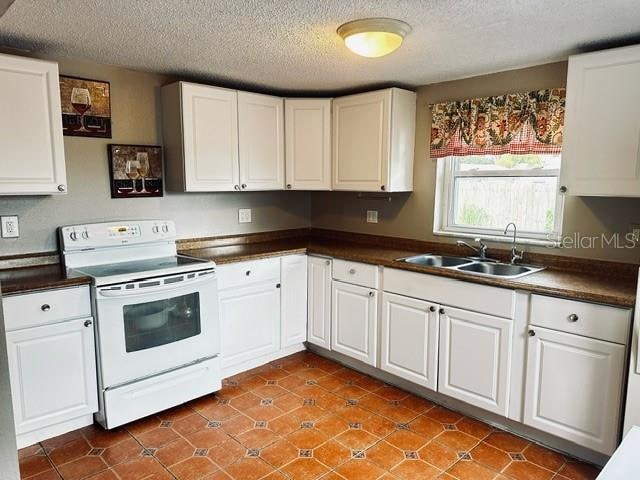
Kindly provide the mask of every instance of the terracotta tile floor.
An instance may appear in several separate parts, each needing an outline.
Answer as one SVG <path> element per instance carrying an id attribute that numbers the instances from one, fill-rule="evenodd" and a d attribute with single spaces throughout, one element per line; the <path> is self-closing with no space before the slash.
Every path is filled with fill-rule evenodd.
<path id="1" fill-rule="evenodd" d="M 106 480 L 173 479 L 188 480 L 327 479 L 458 479 L 575 480 L 595 478 L 598 472 L 594 467 L 573 460 L 523 439 L 493 428 L 308 352 L 303 352 L 228 379 L 220 392 L 107 432 L 95 425 L 63 435 L 19 451 L 22 478 L 33 480 L 80 479 Z"/>

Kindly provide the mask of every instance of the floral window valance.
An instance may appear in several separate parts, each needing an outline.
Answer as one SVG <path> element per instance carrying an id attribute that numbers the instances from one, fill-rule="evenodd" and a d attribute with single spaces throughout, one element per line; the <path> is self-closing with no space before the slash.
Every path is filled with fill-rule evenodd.
<path id="1" fill-rule="evenodd" d="M 435 104 L 430 106 L 432 112 L 431 145 L 431 159 L 452 156 L 483 155 L 546 153 L 560 153 L 562 144 L 566 91 L 564 87 L 527 92 Z"/>

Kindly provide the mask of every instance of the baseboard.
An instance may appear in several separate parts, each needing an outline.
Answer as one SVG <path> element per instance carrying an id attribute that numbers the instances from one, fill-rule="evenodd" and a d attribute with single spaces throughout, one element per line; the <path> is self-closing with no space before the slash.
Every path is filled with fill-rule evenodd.
<path id="1" fill-rule="evenodd" d="M 306 350 L 305 343 L 299 343 L 294 345 L 280 349 L 276 352 L 258 357 L 238 364 L 222 368 L 222 378 L 226 378 L 263 365 L 270 362 L 298 352 Z"/>
<path id="2" fill-rule="evenodd" d="M 17 447 L 19 449 L 32 445 L 38 442 L 52 438 L 89 425 L 93 424 L 93 414 L 85 415 L 36 430 L 22 434 L 16 435 Z"/>
<path id="3" fill-rule="evenodd" d="M 518 422 L 484 410 L 418 385 L 383 371 L 377 368 L 339 353 L 322 348 L 308 343 L 308 350 L 378 379 L 388 384 L 393 385 L 434 402 L 447 408 L 530 440 L 551 449 L 597 465 L 602 466 L 609 460 L 609 456 L 586 448 L 560 438 L 530 427 Z"/>

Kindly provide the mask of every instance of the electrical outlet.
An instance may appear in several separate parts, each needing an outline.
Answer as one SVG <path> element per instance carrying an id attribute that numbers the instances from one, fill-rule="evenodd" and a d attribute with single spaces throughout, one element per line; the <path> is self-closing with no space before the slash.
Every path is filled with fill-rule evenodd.
<path id="1" fill-rule="evenodd" d="M 376 210 L 367 210 L 366 215 L 366 219 L 367 223 L 378 223 L 378 211 Z"/>
<path id="2" fill-rule="evenodd" d="M 1 234 L 2 238 L 15 238 L 19 237 L 19 221 L 18 216 L 0 216 L 1 230 Z"/>
<path id="3" fill-rule="evenodd" d="M 250 223 L 252 222 L 251 213 L 251 209 L 238 209 L 238 222 L 241 223 Z"/>

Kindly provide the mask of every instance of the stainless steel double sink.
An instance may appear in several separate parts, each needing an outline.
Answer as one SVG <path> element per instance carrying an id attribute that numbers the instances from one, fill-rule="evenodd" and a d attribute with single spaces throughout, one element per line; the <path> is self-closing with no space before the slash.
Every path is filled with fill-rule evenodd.
<path id="1" fill-rule="evenodd" d="M 543 270 L 543 267 L 528 265 L 502 263 L 494 260 L 469 257 L 463 257 L 428 254 L 422 254 L 397 260 L 412 264 L 427 266 L 439 267 L 452 270 L 456 270 L 473 274 L 490 277 L 512 279 L 524 276 Z"/>

